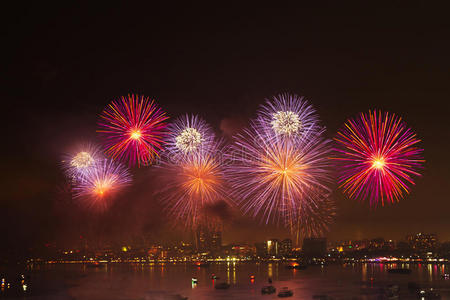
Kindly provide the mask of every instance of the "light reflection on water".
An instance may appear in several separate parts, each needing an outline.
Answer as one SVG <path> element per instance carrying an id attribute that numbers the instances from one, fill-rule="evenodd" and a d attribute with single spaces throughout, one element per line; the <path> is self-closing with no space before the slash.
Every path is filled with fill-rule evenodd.
<path id="1" fill-rule="evenodd" d="M 42 298 L 38 297 L 33 299 L 117 299 L 143 299 L 147 300 L 172 299 L 170 295 L 178 294 L 197 300 L 218 299 L 276 299 L 276 295 L 262 296 L 260 293 L 261 287 L 268 284 L 268 278 L 272 278 L 273 284 L 277 289 L 286 286 L 294 290 L 294 296 L 290 299 L 311 299 L 314 294 L 328 295 L 338 299 L 357 297 L 357 299 L 371 299 L 380 288 L 389 284 L 399 284 L 403 295 L 411 296 L 407 288 L 408 282 L 413 281 L 426 286 L 433 286 L 441 291 L 442 299 L 450 299 L 450 280 L 445 280 L 442 275 L 450 272 L 449 265 L 429 264 L 352 264 L 320 266 L 311 266 L 304 270 L 286 269 L 282 263 L 234 263 L 213 264 L 208 267 L 195 267 L 189 264 L 111 264 L 101 268 L 87 268 L 82 265 L 58 265 L 36 266 L 31 273 L 34 287 L 41 289 Z M 386 271 L 390 268 L 411 268 L 413 272 L 409 275 L 390 274 Z M 232 286 L 227 290 L 215 290 L 214 285 L 220 282 L 228 282 Z M 215 280 L 211 278 L 213 273 L 221 279 Z M 192 282 L 193 276 L 198 279 L 197 285 Z M 253 274 L 254 280 L 250 279 Z"/>

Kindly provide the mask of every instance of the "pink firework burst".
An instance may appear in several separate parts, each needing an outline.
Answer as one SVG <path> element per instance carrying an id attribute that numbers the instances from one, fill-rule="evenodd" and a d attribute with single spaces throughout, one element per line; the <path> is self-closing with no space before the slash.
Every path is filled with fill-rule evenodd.
<path id="1" fill-rule="evenodd" d="M 409 193 L 410 186 L 414 184 L 413 176 L 420 176 L 418 171 L 425 162 L 421 155 L 423 150 L 416 146 L 420 141 L 412 130 L 397 115 L 393 114 L 372 111 L 367 114 L 362 113 L 358 119 L 349 119 L 335 139 L 338 144 L 336 159 L 340 162 L 339 175 L 339 183 L 345 194 L 354 199 L 369 200 L 371 206 L 383 205 L 387 202 L 392 203 L 404 197 L 405 193 Z"/>
<path id="2" fill-rule="evenodd" d="M 102 161 L 97 163 L 94 168 L 89 169 L 75 184 L 73 188 L 74 196 L 75 198 L 79 198 L 86 201 L 89 205 L 104 209 L 107 208 L 111 200 L 124 188 L 130 185 L 132 178 L 127 168 L 123 165 L 109 159 L 103 159 Z"/>
<path id="3" fill-rule="evenodd" d="M 119 99 L 111 102 L 102 113 L 99 124 L 100 128 L 98 132 L 103 135 L 106 147 L 106 153 L 114 159 L 127 161 L 130 166 L 137 164 L 147 165 L 151 163 L 158 154 L 162 147 L 166 124 L 165 122 L 168 118 L 162 110 L 155 104 L 154 99 L 150 101 L 148 97 L 136 95 L 128 95 L 128 97 L 123 96 Z"/>

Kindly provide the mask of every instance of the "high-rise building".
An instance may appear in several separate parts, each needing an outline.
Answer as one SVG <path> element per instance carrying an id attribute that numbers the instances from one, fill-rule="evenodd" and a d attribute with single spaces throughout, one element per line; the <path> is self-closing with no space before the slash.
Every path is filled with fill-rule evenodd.
<path id="1" fill-rule="evenodd" d="M 211 235 L 211 247 L 210 245 L 211 251 L 212 251 L 216 253 L 220 251 L 222 247 L 222 233 L 219 231 L 213 231 Z"/>
<path id="2" fill-rule="evenodd" d="M 280 254 L 283 255 L 289 255 L 292 251 L 292 240 L 290 239 L 284 239 L 284 240 L 280 242 Z"/>
<path id="3" fill-rule="evenodd" d="M 219 231 L 211 231 L 206 228 L 199 228 L 196 234 L 196 239 L 197 251 L 204 252 L 212 252 L 217 253 L 221 250 L 222 246 L 222 233 Z"/>
<path id="4" fill-rule="evenodd" d="M 270 256 L 278 256 L 279 254 L 279 243 L 277 239 L 269 239 L 271 240 L 267 240 L 267 254 Z"/>
<path id="5" fill-rule="evenodd" d="M 197 232 L 196 236 L 197 242 L 196 240 L 197 251 L 202 252 L 206 252 L 210 250 L 208 245 L 208 241 L 207 233 L 205 230 L 199 229 Z"/>
<path id="6" fill-rule="evenodd" d="M 261 242 L 259 243 L 255 243 L 256 255 L 259 257 L 266 257 L 268 252 L 267 251 L 267 243 L 265 242 Z"/>

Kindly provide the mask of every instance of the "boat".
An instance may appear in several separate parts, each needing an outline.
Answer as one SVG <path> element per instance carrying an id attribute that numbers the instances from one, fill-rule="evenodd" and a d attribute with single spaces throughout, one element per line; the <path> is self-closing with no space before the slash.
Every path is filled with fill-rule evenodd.
<path id="1" fill-rule="evenodd" d="M 270 285 L 268 286 L 263 286 L 261 290 L 261 293 L 264 294 L 272 294 L 276 292 L 276 288 L 274 286 Z"/>
<path id="2" fill-rule="evenodd" d="M 199 283 L 198 282 L 197 278 L 193 277 L 192 279 L 192 283 L 195 284 Z"/>
<path id="3" fill-rule="evenodd" d="M 421 299 L 441 299 L 441 295 L 434 290 L 433 288 L 428 288 L 430 289 L 420 289 L 418 293 L 418 297 Z"/>
<path id="4" fill-rule="evenodd" d="M 194 266 L 199 267 L 208 267 L 209 265 L 209 263 L 207 262 L 202 261 L 198 261 L 194 263 Z"/>
<path id="5" fill-rule="evenodd" d="M 211 279 L 216 280 L 220 279 L 220 277 L 219 277 L 214 274 L 212 274 Z"/>
<path id="6" fill-rule="evenodd" d="M 394 268 L 392 269 L 388 269 L 388 273 L 395 274 L 410 274 L 411 272 L 411 270 L 410 269 L 402 268 Z"/>
<path id="7" fill-rule="evenodd" d="M 225 282 L 221 282 L 223 283 L 219 283 L 215 285 L 215 289 L 226 289 L 230 288 L 230 284 L 229 284 Z"/>
<path id="8" fill-rule="evenodd" d="M 450 274 L 448 273 L 446 273 L 441 276 L 445 279 L 450 279 Z"/>
<path id="9" fill-rule="evenodd" d="M 278 294 L 278 297 L 289 297 L 293 296 L 293 291 L 291 290 L 287 287 L 283 287 Z"/>
<path id="10" fill-rule="evenodd" d="M 298 263 L 298 262 L 294 262 L 289 264 L 285 267 L 289 269 L 303 270 L 307 268 L 307 265 L 301 264 Z"/>

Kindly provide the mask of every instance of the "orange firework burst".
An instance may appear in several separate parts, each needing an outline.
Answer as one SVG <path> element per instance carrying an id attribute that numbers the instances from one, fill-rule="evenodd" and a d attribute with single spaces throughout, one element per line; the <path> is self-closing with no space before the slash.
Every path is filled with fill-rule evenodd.
<path id="1" fill-rule="evenodd" d="M 223 200 L 227 200 L 227 196 L 225 190 L 225 181 L 223 177 L 223 167 L 217 155 L 220 145 L 216 144 L 207 150 L 215 149 L 212 151 L 200 151 L 195 154 L 185 157 L 181 162 L 180 160 L 164 162 L 160 167 L 165 181 L 165 188 L 160 190 L 161 198 L 166 206 L 170 215 L 174 220 L 181 221 L 187 227 L 195 228 L 201 225 L 206 225 L 207 220 L 206 209 L 210 206 L 214 205 Z"/>

